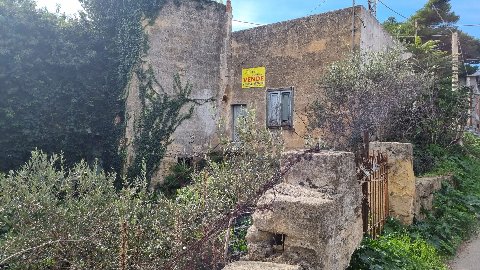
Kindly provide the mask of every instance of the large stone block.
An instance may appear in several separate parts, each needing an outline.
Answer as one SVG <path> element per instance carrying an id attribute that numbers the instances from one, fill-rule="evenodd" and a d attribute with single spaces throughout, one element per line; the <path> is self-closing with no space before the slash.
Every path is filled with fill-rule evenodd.
<path id="1" fill-rule="evenodd" d="M 267 191 L 258 202 L 257 209 L 253 215 L 253 225 L 247 233 L 247 238 L 250 259 L 269 261 L 299 265 L 306 269 L 344 269 L 349 265 L 350 257 L 362 240 L 361 197 L 360 186 L 356 179 L 353 154 L 340 152 L 326 152 L 306 154 L 302 152 L 290 152 L 285 155 L 301 157 L 285 177 L 284 182 Z"/>
<path id="2" fill-rule="evenodd" d="M 339 194 L 351 189 L 351 185 L 356 185 L 357 181 L 355 175 L 355 166 L 353 153 L 345 152 L 324 151 L 324 152 L 304 154 L 301 162 L 294 164 L 285 176 L 285 182 L 294 185 L 298 185 L 317 190 L 320 192 L 328 194 Z M 297 155 L 302 152 L 292 151 L 284 154 L 285 157 L 289 157 L 293 155 Z"/>
<path id="3" fill-rule="evenodd" d="M 434 193 L 440 190 L 442 186 L 442 182 L 447 181 L 451 181 L 451 176 L 438 176 L 436 177 L 428 177 L 416 178 L 416 193 L 414 205 L 414 212 L 416 220 L 423 220 L 425 217 L 424 211 L 429 211 L 433 209 Z"/>
<path id="4" fill-rule="evenodd" d="M 263 231 L 274 232 L 289 235 L 303 236 L 302 238 L 313 240 L 321 237 L 318 233 L 321 228 L 330 227 L 335 223 L 336 213 L 336 202 L 328 196 L 316 191 L 299 186 L 282 183 L 267 192 L 258 203 L 257 210 L 253 215 L 253 222 L 258 230 Z"/>
<path id="5" fill-rule="evenodd" d="M 414 216 L 414 203 L 416 191 L 415 186 L 415 178 L 413 168 L 413 148 L 412 144 L 405 143 L 383 142 L 372 142 L 370 145 L 370 150 L 375 151 L 379 151 L 388 155 L 388 166 L 389 172 L 388 177 L 389 199 L 389 207 L 390 215 L 398 219 L 403 223 L 408 225 L 412 224 Z"/>

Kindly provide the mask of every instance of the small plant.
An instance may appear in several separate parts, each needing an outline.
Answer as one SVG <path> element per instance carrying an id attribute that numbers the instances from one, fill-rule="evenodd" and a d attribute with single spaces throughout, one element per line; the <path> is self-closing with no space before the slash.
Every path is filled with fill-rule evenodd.
<path id="1" fill-rule="evenodd" d="M 252 219 L 251 215 L 248 215 L 241 217 L 237 220 L 232 229 L 231 235 L 232 235 L 230 242 L 229 250 L 232 255 L 232 260 L 238 260 L 242 256 L 247 254 L 248 249 L 247 245 L 246 236 L 248 228 L 252 225 Z"/>
<path id="2" fill-rule="evenodd" d="M 191 183 L 192 181 L 193 166 L 184 162 L 180 162 L 170 167 L 170 175 L 166 176 L 163 183 L 157 186 L 156 190 L 164 194 L 166 197 L 171 198 L 175 197 L 178 189 L 185 187 Z"/>

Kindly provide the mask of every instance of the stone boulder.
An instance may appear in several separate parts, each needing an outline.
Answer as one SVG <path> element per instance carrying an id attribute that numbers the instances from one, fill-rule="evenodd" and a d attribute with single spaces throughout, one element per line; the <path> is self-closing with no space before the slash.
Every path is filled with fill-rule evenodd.
<path id="1" fill-rule="evenodd" d="M 418 220 L 423 220 L 425 217 L 424 211 L 429 211 L 433 209 L 434 194 L 442 188 L 442 182 L 447 181 L 451 181 L 451 176 L 438 176 L 436 177 L 426 177 L 416 178 L 416 194 L 415 198 L 414 207 L 415 218 Z"/>

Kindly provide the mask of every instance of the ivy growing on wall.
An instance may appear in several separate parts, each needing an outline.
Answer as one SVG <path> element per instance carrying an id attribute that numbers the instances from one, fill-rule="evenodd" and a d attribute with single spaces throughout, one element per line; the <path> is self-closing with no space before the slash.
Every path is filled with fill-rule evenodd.
<path id="1" fill-rule="evenodd" d="M 0 0 L 0 31 L 2 35 L 0 42 L 0 88 L 1 92 L 0 107 L 0 172 L 15 169 L 27 160 L 31 150 L 38 148 L 48 153 L 64 153 L 68 166 L 82 159 L 92 163 L 99 159 L 99 164 L 108 171 L 122 172 L 124 157 L 118 147 L 124 135 L 125 126 L 121 119 L 125 119 L 125 90 L 132 75 L 147 72 L 139 70 L 141 57 L 148 52 L 148 38 L 145 34 L 145 26 L 153 23 L 167 0 L 80 0 L 84 10 L 74 18 L 37 9 L 33 0 Z M 178 107 L 185 99 L 191 86 L 182 88 L 176 79 L 176 97 L 168 97 L 162 94 L 155 97 L 151 93 L 145 96 L 146 104 L 162 103 L 145 109 L 141 123 L 147 123 L 157 108 L 165 108 L 165 113 L 179 112 Z M 150 146 L 138 147 L 140 156 L 155 169 L 159 161 L 152 162 L 145 149 L 162 149 Z M 155 131 L 140 127 L 141 133 L 153 135 Z M 182 120 L 186 115 L 169 116 L 173 119 Z M 140 84 L 145 88 L 150 82 L 144 81 Z M 151 155 L 157 155 L 164 152 L 155 150 Z M 203 4 L 206 0 L 190 0 Z M 148 139 L 137 139 L 137 144 Z M 171 131 L 175 124 L 165 129 Z M 174 0 L 175 4 L 180 5 L 181 1 Z"/>
<path id="2" fill-rule="evenodd" d="M 174 76 L 173 90 L 173 94 L 168 94 L 156 79 L 151 67 L 145 71 L 140 68 L 135 71 L 139 80 L 140 99 L 143 107 L 140 118 L 135 127 L 135 137 L 133 143 L 133 148 L 135 152 L 135 157 L 127 172 L 127 179 L 132 179 L 144 173 L 147 180 L 149 181 L 157 170 L 166 152 L 168 146 L 171 142 L 171 136 L 180 124 L 191 116 L 195 105 L 191 105 L 184 113 L 182 109 L 189 103 L 193 104 L 189 98 L 192 88 L 191 84 L 182 85 L 179 74 Z M 161 93 L 156 92 L 156 88 L 160 89 Z"/>

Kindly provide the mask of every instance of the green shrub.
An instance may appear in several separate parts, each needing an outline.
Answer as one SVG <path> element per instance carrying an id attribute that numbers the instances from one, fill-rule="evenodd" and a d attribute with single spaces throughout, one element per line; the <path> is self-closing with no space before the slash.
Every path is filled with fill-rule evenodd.
<path id="1" fill-rule="evenodd" d="M 17 269 L 119 269 L 165 269 L 167 265 L 174 265 L 176 269 L 215 269 L 221 267 L 224 245 L 224 235 L 227 230 L 231 213 L 241 205 L 247 212 L 255 205 L 261 191 L 278 172 L 282 146 L 278 138 L 265 129 L 255 129 L 254 114 L 249 114 L 239 128 L 240 143 L 224 143 L 224 160 L 220 162 L 206 161 L 206 168 L 201 172 L 192 174 L 192 184 L 179 189 L 175 201 L 162 195 L 148 192 L 146 175 L 130 180 L 132 184 L 118 191 L 114 185 L 116 175 L 106 175 L 96 165 L 92 167 L 83 162 L 78 164 L 72 169 L 65 169 L 62 157 L 58 156 L 49 157 L 41 152 L 34 152 L 29 162 L 20 169 L 5 176 L 0 175 L 0 268 Z M 244 250 L 243 236 L 244 232 L 235 230 L 232 239 L 235 252 Z M 195 249 L 195 242 L 209 236 L 199 249 Z"/>
<path id="2" fill-rule="evenodd" d="M 157 190 L 162 193 L 169 198 L 175 197 L 177 190 L 190 184 L 192 180 L 193 166 L 188 164 L 185 162 L 181 162 L 174 165 L 170 168 L 170 173 L 165 177 L 164 182 L 156 187 L 156 191 Z"/>
<path id="3" fill-rule="evenodd" d="M 375 240 L 369 238 L 365 238 L 361 246 L 352 258 L 350 269 L 368 269 L 375 270 L 380 269 L 397 270 L 426 270 L 437 269 L 435 270 L 447 269 L 434 247 L 429 244 L 425 241 L 420 239 L 415 239 L 405 233 L 393 233 L 381 237 Z"/>

